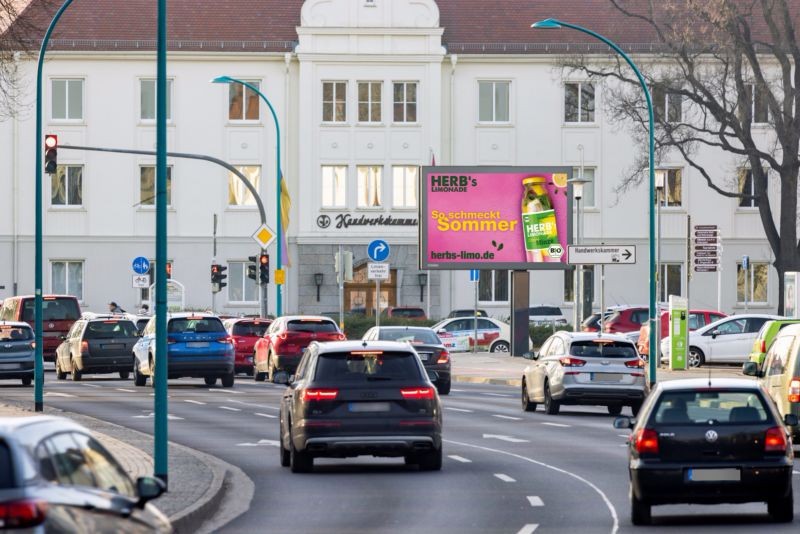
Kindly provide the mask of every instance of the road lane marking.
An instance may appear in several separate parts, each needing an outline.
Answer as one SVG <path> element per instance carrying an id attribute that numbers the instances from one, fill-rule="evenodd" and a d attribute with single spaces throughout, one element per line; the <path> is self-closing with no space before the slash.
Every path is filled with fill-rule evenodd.
<path id="1" fill-rule="evenodd" d="M 268 446 L 273 446 L 277 447 L 280 445 L 279 441 L 275 440 L 262 439 L 255 443 L 240 443 L 236 446 L 245 447 L 253 447 L 265 445 Z"/>
<path id="2" fill-rule="evenodd" d="M 448 410 L 466 413 L 474 413 L 474 411 L 472 410 L 459 408 L 451 407 L 445 407 L 446 410 Z"/>
<path id="3" fill-rule="evenodd" d="M 628 438 L 630 437 L 630 434 L 618 434 L 619 437 Z"/>
<path id="4" fill-rule="evenodd" d="M 240 408 L 236 408 L 224 406 L 220 406 L 219 408 L 225 410 L 239 412 L 242 410 Z"/>
<path id="5" fill-rule="evenodd" d="M 251 403 L 246 402 L 233 399 L 224 399 L 228 402 L 235 403 L 241 405 L 252 407 L 267 409 L 280 410 L 280 408 L 266 405 Z"/>
<path id="6" fill-rule="evenodd" d="M 482 394 L 486 395 L 500 397 L 510 397 L 513 395 L 505 394 L 493 393 L 489 392 L 485 392 Z"/>
<path id="7" fill-rule="evenodd" d="M 102 386 L 94 384 L 84 383 L 80 384 L 87 387 L 101 388 Z"/>
<path id="8" fill-rule="evenodd" d="M 517 481 L 513 478 L 507 475 L 501 473 L 497 473 L 493 475 L 500 480 L 506 482 L 515 482 Z"/>
<path id="9" fill-rule="evenodd" d="M 539 525 L 537 524 L 526 524 L 526 525 L 522 527 L 523 528 L 519 530 L 517 534 L 533 534 L 537 529 Z"/>
<path id="10" fill-rule="evenodd" d="M 543 422 L 540 424 L 544 425 L 556 427 L 561 427 L 566 428 L 571 427 L 571 425 L 558 423 L 547 422 Z"/>
<path id="11" fill-rule="evenodd" d="M 800 471 L 795 471 L 797 470 L 793 471 L 793 474 L 798 475 L 800 475 Z"/>
<path id="12" fill-rule="evenodd" d="M 69 393 L 51 392 L 46 392 L 45 391 L 44 396 L 48 396 L 67 397 L 73 398 L 77 396 L 76 395 L 68 394 Z"/>
<path id="13" fill-rule="evenodd" d="M 210 392 L 214 392 L 230 394 L 243 394 L 243 392 L 237 391 L 235 391 L 230 388 L 209 388 L 208 391 Z"/>
<path id="14" fill-rule="evenodd" d="M 492 414 L 493 417 L 509 420 L 519 421 L 523 419 L 522 418 L 510 416 L 501 415 L 497 414 Z"/>
<path id="15" fill-rule="evenodd" d="M 155 416 L 154 412 L 150 412 L 147 414 L 143 415 L 131 416 L 134 418 L 146 418 L 144 419 L 154 418 Z M 167 415 L 168 420 L 184 420 L 184 418 L 170 414 Z"/>
<path id="16" fill-rule="evenodd" d="M 589 487 L 600 496 L 609 511 L 612 518 L 612 523 L 611 534 L 616 534 L 619 528 L 619 520 L 618 515 L 614 506 L 608 497 L 597 485 L 577 474 L 555 466 L 524 456 L 506 451 L 483 446 L 450 440 L 443 440 L 443 442 L 461 446 L 468 447 L 513 457 L 569 476 L 581 482 Z"/>
<path id="17" fill-rule="evenodd" d="M 527 443 L 530 441 L 523 439 L 515 438 L 510 436 L 490 434 L 483 434 L 482 438 L 489 439 L 496 439 L 512 443 Z"/>
<path id="18" fill-rule="evenodd" d="M 451 392 L 464 392 L 468 390 L 458 389 L 453 388 L 452 387 Z"/>
<path id="19" fill-rule="evenodd" d="M 201 401 L 198 401 L 190 399 L 185 399 L 184 402 L 190 403 L 198 405 L 206 405 L 206 403 Z"/>
<path id="20" fill-rule="evenodd" d="M 277 418 L 277 416 L 269 414 L 260 413 L 256 412 L 254 415 L 273 419 Z"/>
<path id="21" fill-rule="evenodd" d="M 456 461 L 463 463 L 472 463 L 472 461 L 466 458 L 456 455 L 448 455 L 448 457 Z"/>
<path id="22" fill-rule="evenodd" d="M 541 498 L 537 496 L 528 496 L 527 498 L 529 502 L 532 507 L 539 507 L 544 506 L 544 504 Z"/>
<path id="23" fill-rule="evenodd" d="M 114 388 L 118 391 L 126 392 L 131 393 L 135 393 L 136 391 L 134 390 L 122 388 Z"/>

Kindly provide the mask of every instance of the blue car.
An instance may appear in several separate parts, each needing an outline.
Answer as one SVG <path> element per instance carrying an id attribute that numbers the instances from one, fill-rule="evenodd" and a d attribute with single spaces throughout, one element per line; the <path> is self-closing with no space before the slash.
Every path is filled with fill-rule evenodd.
<path id="1" fill-rule="evenodd" d="M 167 327 L 167 358 L 168 378 L 195 377 L 204 378 L 206 385 L 213 386 L 219 378 L 223 387 L 232 387 L 234 383 L 234 364 L 235 360 L 233 340 L 228 335 L 220 319 L 214 315 L 202 313 L 177 313 L 169 315 Z M 149 376 L 153 385 L 155 361 L 155 317 L 152 317 L 146 326 L 139 341 L 133 348 L 133 366 L 134 382 L 136 386 L 145 386 Z"/>
<path id="2" fill-rule="evenodd" d="M 30 386 L 33 380 L 34 368 L 34 354 L 35 348 L 33 331 L 27 323 L 6 321 L 0 321 L 0 379 L 21 379 L 23 386 Z"/>

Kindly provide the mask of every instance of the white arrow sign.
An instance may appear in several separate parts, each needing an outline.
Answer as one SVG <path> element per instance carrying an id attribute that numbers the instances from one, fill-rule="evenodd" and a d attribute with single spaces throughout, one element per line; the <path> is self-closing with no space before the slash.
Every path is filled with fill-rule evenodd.
<path id="1" fill-rule="evenodd" d="M 636 245 L 568 245 L 568 264 L 636 264 Z"/>
<path id="2" fill-rule="evenodd" d="M 530 440 L 521 439 L 503 435 L 487 434 L 483 434 L 483 438 L 490 439 L 496 439 L 508 442 L 515 443 L 528 443 Z"/>

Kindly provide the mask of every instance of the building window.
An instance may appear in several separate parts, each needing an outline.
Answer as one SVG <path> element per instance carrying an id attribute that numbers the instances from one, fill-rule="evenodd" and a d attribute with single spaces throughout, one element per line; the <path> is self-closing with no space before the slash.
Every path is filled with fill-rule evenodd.
<path id="1" fill-rule="evenodd" d="M 372 208 L 381 206 L 382 186 L 382 167 L 378 166 L 357 166 L 357 208 Z"/>
<path id="2" fill-rule="evenodd" d="M 52 81 L 52 119 L 57 120 L 83 120 L 83 87 L 84 81 L 81 79 L 58 79 Z"/>
<path id="3" fill-rule="evenodd" d="M 564 302 L 574 302 L 575 296 L 575 271 L 564 271 Z M 587 276 L 593 280 L 594 274 L 594 265 L 583 265 L 584 276 Z M 590 291 L 590 288 L 584 286 L 584 291 Z M 587 271 L 590 275 L 586 275 Z"/>
<path id="4" fill-rule="evenodd" d="M 769 117 L 768 107 L 766 95 L 753 84 L 745 84 L 745 101 L 749 106 L 753 124 L 763 124 L 768 123 Z M 739 116 L 743 120 L 744 116 Z"/>
<path id="5" fill-rule="evenodd" d="M 347 82 L 343 81 L 337 82 L 323 82 L 323 122 L 329 122 L 340 123 L 346 121 L 346 104 Z"/>
<path id="6" fill-rule="evenodd" d="M 682 169 L 657 169 L 655 172 L 657 184 L 663 184 L 663 189 L 660 194 L 658 200 L 661 207 L 680 207 L 682 204 Z"/>
<path id="7" fill-rule="evenodd" d="M 228 205 L 233 206 L 255 206 L 256 204 L 253 194 L 251 192 L 237 175 L 229 172 L 228 199 Z M 257 165 L 245 166 L 236 165 L 236 169 L 243 174 L 256 191 L 260 191 L 260 177 L 261 167 Z"/>
<path id="8" fill-rule="evenodd" d="M 231 121 L 255 121 L 259 120 L 259 97 L 257 93 L 250 88 L 238 83 L 228 83 L 229 93 L 229 110 L 228 119 Z M 249 84 L 260 90 L 260 81 L 245 80 Z"/>
<path id="9" fill-rule="evenodd" d="M 583 82 L 581 83 L 565 83 L 565 123 L 591 123 L 595 121 L 595 89 L 592 83 Z"/>
<path id="10" fill-rule="evenodd" d="M 82 182 L 83 166 L 69 165 L 58 165 L 56 172 L 51 178 L 51 205 L 56 206 L 82 206 Z"/>
<path id="11" fill-rule="evenodd" d="M 156 79 L 142 79 L 140 82 L 140 120 L 156 120 Z M 171 120 L 171 102 L 172 80 L 167 80 L 167 88 L 166 109 L 167 121 Z"/>
<path id="12" fill-rule="evenodd" d="M 229 262 L 228 279 L 228 298 L 229 302 L 258 302 L 258 288 L 254 280 L 247 277 L 247 268 L 248 262 Z"/>
<path id="13" fill-rule="evenodd" d="M 481 81 L 479 84 L 479 121 L 491 123 L 494 122 L 509 122 L 510 81 Z"/>
<path id="14" fill-rule="evenodd" d="M 54 294 L 71 295 L 75 297 L 81 302 L 83 299 L 83 261 L 51 261 L 51 289 Z"/>
<path id="15" fill-rule="evenodd" d="M 395 166 L 393 169 L 393 192 L 392 205 L 396 208 L 415 208 L 417 205 L 417 192 L 418 172 L 419 168 L 416 166 Z"/>
<path id="16" fill-rule="evenodd" d="M 480 270 L 478 287 L 479 297 L 479 301 L 488 303 L 499 302 L 508 302 L 509 298 L 509 271 L 503 270 L 496 271 L 494 270 Z"/>
<path id="17" fill-rule="evenodd" d="M 739 203 L 739 207 L 744 208 L 758 208 L 758 199 L 755 198 L 756 192 L 755 186 L 751 169 L 743 169 L 745 168 L 739 170 L 738 176 L 739 188 L 740 193 L 753 196 L 753 198 L 740 198 Z"/>
<path id="18" fill-rule="evenodd" d="M 154 206 L 156 197 L 156 166 L 140 166 L 140 200 L 139 205 L 146 206 Z M 172 166 L 167 166 L 167 205 L 171 207 L 171 176 Z"/>
<path id="19" fill-rule="evenodd" d="M 394 114 L 393 121 L 402 123 L 407 122 L 412 123 L 417 122 L 417 82 L 394 82 L 393 104 Z"/>
<path id="20" fill-rule="evenodd" d="M 382 82 L 358 82 L 358 122 L 381 122 L 381 108 L 382 86 Z"/>
<path id="21" fill-rule="evenodd" d="M 656 121 L 671 123 L 678 123 L 682 121 L 682 105 L 683 99 L 682 95 L 670 92 L 662 86 L 657 86 L 652 88 L 651 92 L 655 117 Z"/>
<path id="22" fill-rule="evenodd" d="M 748 295 L 747 303 L 768 304 L 768 281 L 769 263 L 764 263 L 750 262 L 749 268 L 746 272 L 742 267 L 742 263 L 737 263 L 737 303 L 744 303 L 746 294 Z M 747 288 L 745 288 L 745 281 L 747 281 Z"/>
<path id="23" fill-rule="evenodd" d="M 583 179 L 591 180 L 583 185 L 583 195 L 581 199 L 581 205 L 585 208 L 591 208 L 595 207 L 595 168 L 589 168 L 583 167 Z M 578 167 L 573 168 L 573 177 L 580 177 L 580 168 Z"/>
<path id="24" fill-rule="evenodd" d="M 347 166 L 322 166 L 322 208 L 338 208 L 345 207 L 346 199 L 346 190 Z"/>
<path id="25" fill-rule="evenodd" d="M 659 302 L 667 302 L 669 295 L 681 295 L 682 277 L 682 264 L 663 263 L 659 265 L 659 278 L 658 282 Z"/>

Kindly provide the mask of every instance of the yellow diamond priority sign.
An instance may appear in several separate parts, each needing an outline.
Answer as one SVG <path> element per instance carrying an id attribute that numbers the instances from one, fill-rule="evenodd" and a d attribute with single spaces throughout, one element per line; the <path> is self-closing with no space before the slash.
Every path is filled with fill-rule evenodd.
<path id="1" fill-rule="evenodd" d="M 255 232 L 252 236 L 253 240 L 263 249 L 265 249 L 276 239 L 276 234 L 266 225 L 261 225 Z"/>

